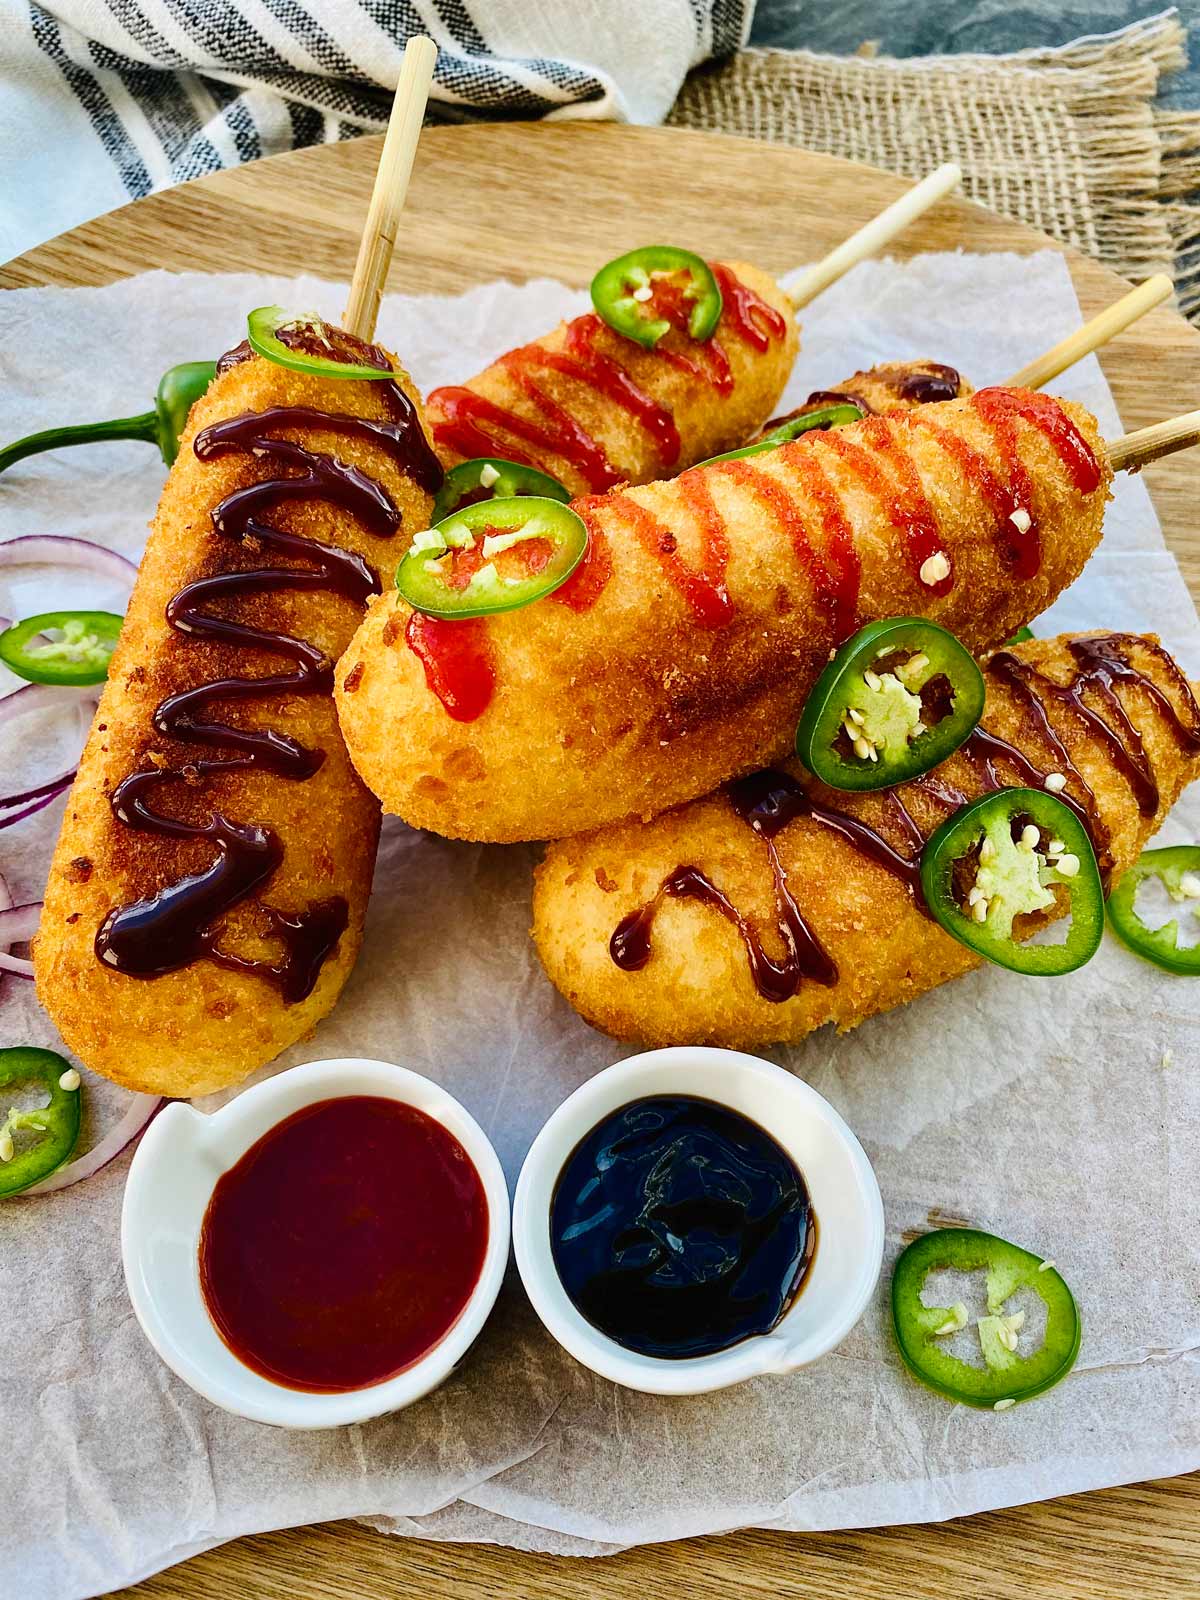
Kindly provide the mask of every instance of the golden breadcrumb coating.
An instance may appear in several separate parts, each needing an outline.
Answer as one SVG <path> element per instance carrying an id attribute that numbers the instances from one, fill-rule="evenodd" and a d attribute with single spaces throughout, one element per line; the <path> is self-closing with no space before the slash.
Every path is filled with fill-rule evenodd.
<path id="1" fill-rule="evenodd" d="M 774 840 L 789 891 L 838 970 L 833 987 L 803 979 L 795 996 L 775 1004 L 763 998 L 752 980 L 745 947 L 735 926 L 700 901 L 663 897 L 652 920 L 650 959 L 640 971 L 622 971 L 611 959 L 609 941 L 621 920 L 653 899 L 664 879 L 683 863 L 699 868 L 754 926 L 769 956 L 782 955 L 774 881 L 764 840 L 736 815 L 724 790 L 642 824 L 627 824 L 551 844 L 537 873 L 533 902 L 533 936 L 548 977 L 589 1023 L 616 1038 L 656 1045 L 703 1043 L 748 1048 L 799 1040 L 828 1021 L 843 1031 L 975 968 L 981 961 L 920 911 L 906 885 L 828 827 L 806 816 L 790 822 Z M 1143 687 L 1119 683 L 1116 693 L 1141 737 L 1160 794 L 1153 815 L 1143 815 L 1127 778 L 1096 731 L 1051 695 L 1038 695 L 1072 762 L 1092 790 L 1107 842 L 1100 861 L 1117 875 L 1134 861 L 1186 785 L 1200 775 L 1199 739 L 1188 747 Z M 1021 749 L 1042 773 L 1057 771 L 1061 761 L 1028 708 L 1003 681 L 989 672 L 984 727 Z M 929 791 L 940 783 L 971 798 L 985 791 L 979 773 L 960 751 L 925 780 L 904 785 L 896 792 L 925 837 L 952 812 Z M 813 797 L 873 826 L 904 856 L 915 849 L 890 794 L 852 795 L 813 785 Z M 1197 721 L 1184 678 L 1152 639 L 1121 635 L 1127 659 L 1168 697 L 1186 727 Z M 1022 644 L 1011 652 L 1059 683 L 1071 683 L 1077 671 L 1068 637 Z M 1112 706 L 1093 688 L 1084 692 L 1084 702 L 1115 728 Z M 999 764 L 1002 784 L 1022 783 L 1021 775 Z M 1063 793 L 1083 801 L 1083 790 L 1073 776 Z M 793 777 L 804 777 L 794 761 L 784 767 Z"/>
<path id="2" fill-rule="evenodd" d="M 208 424 L 274 406 L 304 406 L 370 417 L 388 416 L 376 382 L 320 380 L 256 358 L 230 368 L 194 406 L 165 488 L 55 850 L 34 955 L 38 995 L 69 1046 L 89 1068 L 133 1089 L 187 1098 L 235 1083 L 302 1037 L 331 1009 L 353 965 L 359 947 L 378 834 L 378 805 L 358 781 L 346 756 L 328 694 L 291 695 L 240 703 L 213 697 L 205 712 L 241 727 L 273 727 L 324 753 L 324 764 L 304 782 L 263 770 L 204 776 L 194 784 L 166 783 L 154 792 L 153 808 L 200 822 L 215 808 L 232 820 L 267 824 L 282 840 L 285 857 L 267 884 L 221 919 L 220 948 L 252 960 L 280 954 L 259 901 L 290 913 L 337 895 L 349 902 L 349 924 L 307 998 L 289 1006 L 265 979 L 200 960 L 152 980 L 124 974 L 99 961 L 94 945 L 97 931 L 111 909 L 149 896 L 214 861 L 212 844 L 136 830 L 115 819 L 109 801 L 121 779 L 152 764 L 176 766 L 216 752 L 163 737 L 153 729 L 152 714 L 163 697 L 215 679 L 293 670 L 283 656 L 179 633 L 166 624 L 163 608 L 185 582 L 240 568 L 299 564 L 215 533 L 208 513 L 231 491 L 290 470 L 241 451 L 203 462 L 192 452 L 193 437 Z M 275 527 L 357 552 L 388 582 L 409 532 L 427 525 L 431 501 L 374 443 L 294 426 L 277 434 L 356 465 L 386 488 L 402 515 L 402 533 L 391 539 L 371 533 L 351 513 L 312 496 L 271 508 L 264 520 Z M 359 605 L 335 593 L 280 590 L 213 603 L 206 610 L 312 642 L 335 661 L 362 616 Z M 413 384 L 397 365 L 399 384 L 419 407 Z"/>
<path id="3" fill-rule="evenodd" d="M 1015 425 L 1016 449 L 1031 482 L 1031 513 L 1041 534 L 1041 565 L 1033 577 L 1015 577 L 1003 515 L 965 475 L 945 439 L 958 439 L 987 461 L 1002 486 L 1012 465 L 976 406 L 977 396 L 816 434 L 747 460 L 699 468 L 677 479 L 576 502 L 592 529 L 589 563 L 606 551 L 612 574 L 591 609 L 577 611 L 558 596 L 485 621 L 496 692 L 476 721 L 454 721 L 427 684 L 425 670 L 404 637 L 411 608 L 394 592 L 375 600 L 339 666 L 337 700 L 343 733 L 356 768 L 389 813 L 446 836 L 501 842 L 568 836 L 621 818 L 651 816 L 784 753 L 807 692 L 847 627 L 898 614 L 922 614 L 955 632 L 973 652 L 994 645 L 1043 610 L 1081 570 L 1099 540 L 1111 475 L 1093 417 L 1073 403 L 1043 402 L 1071 419 L 1097 455 L 1099 486 L 1081 493 L 1045 434 L 1024 420 Z M 897 491 L 896 456 L 918 480 L 954 579 L 944 595 L 923 581 L 909 552 L 909 518 Z M 721 626 L 702 625 L 686 590 L 724 540 L 729 615 Z M 840 621 L 830 593 L 855 588 L 843 577 L 850 561 L 861 565 L 855 616 Z M 879 471 L 880 493 L 843 459 L 848 446 Z M 844 545 L 830 526 L 839 511 L 847 525 Z M 1009 391 L 1019 404 L 1042 398 Z"/>

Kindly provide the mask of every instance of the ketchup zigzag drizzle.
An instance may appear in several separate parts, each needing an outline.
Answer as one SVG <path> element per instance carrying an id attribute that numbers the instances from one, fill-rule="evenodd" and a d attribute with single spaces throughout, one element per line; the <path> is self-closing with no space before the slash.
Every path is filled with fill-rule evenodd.
<path id="1" fill-rule="evenodd" d="M 664 471 L 677 464 L 682 446 L 672 411 L 645 391 L 615 356 L 597 350 L 596 339 L 606 328 L 597 314 L 589 312 L 566 323 L 564 349 L 555 351 L 536 341 L 507 353 L 499 361 L 534 407 L 535 417 L 514 412 L 466 387 L 446 386 L 430 392 L 428 405 L 442 417 L 433 427 L 435 441 L 444 449 L 468 457 L 496 455 L 552 473 L 556 458 L 572 462 L 594 492 L 602 492 L 621 481 L 623 474 L 613 468 L 600 445 L 577 418 L 538 381 L 539 372 L 555 372 L 589 388 L 636 419 L 652 438 Z M 785 318 L 721 264 L 712 265 L 725 301 L 721 325 L 760 353 L 786 334 Z M 722 344 L 715 336 L 702 344 L 689 344 L 684 351 L 657 349 L 660 360 L 707 382 L 724 395 L 734 387 L 731 369 Z M 660 293 L 656 308 L 679 330 L 686 333 L 688 308 L 684 302 Z M 626 342 L 614 335 L 618 347 Z"/>
<path id="2" fill-rule="evenodd" d="M 914 435 L 927 434 L 948 458 L 959 478 L 971 485 L 995 516 L 992 535 L 1013 578 L 1027 582 L 1041 570 L 1042 550 L 1030 476 L 1019 452 L 1018 421 L 1036 429 L 1050 443 L 1079 494 L 1091 494 L 1102 483 L 1101 470 L 1085 438 L 1054 398 L 1024 391 L 984 388 L 968 401 L 989 429 L 1007 473 L 1002 479 L 985 454 L 927 410 L 870 417 L 850 431 L 831 430 L 780 446 L 788 478 L 765 469 L 762 457 L 720 462 L 684 472 L 676 481 L 699 536 L 699 563 L 691 564 L 680 553 L 677 531 L 632 495 L 620 492 L 583 497 L 572 503 L 590 530 L 587 553 L 573 575 L 552 597 L 580 615 L 596 604 L 613 574 L 610 538 L 599 513 L 603 508 L 627 527 L 687 603 L 698 626 L 711 630 L 729 625 L 737 611 L 725 579 L 731 553 L 730 533 L 711 496 L 712 475 L 725 475 L 748 493 L 787 539 L 828 617 L 834 644 L 846 639 L 858 624 L 861 563 L 853 529 L 826 465 L 832 458 L 867 491 L 896 532 L 913 573 L 943 548 L 940 527 L 907 442 Z M 467 635 L 410 624 L 408 642 L 423 662 L 428 685 L 456 720 L 471 720 L 487 709 L 496 679 L 484 623 Z M 956 583 L 953 567 L 945 578 L 928 588 L 935 597 L 946 596 Z M 797 487 L 818 515 L 811 519 L 796 502 Z M 1024 527 L 1012 517 L 1020 510 L 1028 516 Z"/>
<path id="3" fill-rule="evenodd" d="M 1200 711 L 1185 677 L 1161 647 L 1127 635 L 1106 635 L 1070 641 L 1077 670 L 1069 684 L 1059 684 L 1008 651 L 994 656 L 984 669 L 1008 687 L 1028 711 L 1058 766 L 1043 770 L 1023 751 L 979 726 L 961 748 L 982 791 L 1005 788 L 998 767 L 1010 766 L 1020 786 L 1042 788 L 1050 770 L 1061 770 L 1070 787 L 1058 796 L 1080 816 L 1104 862 L 1109 836 L 1090 787 L 1084 782 L 1046 712 L 1045 695 L 1068 707 L 1099 741 L 1128 782 L 1144 816 L 1155 814 L 1159 801 L 1158 787 L 1140 734 L 1112 686 L 1118 682 L 1145 693 L 1185 753 L 1200 754 Z M 837 967 L 805 919 L 790 889 L 774 840 L 789 823 L 804 816 L 838 834 L 862 855 L 900 881 L 925 911 L 919 875 L 925 837 L 897 789 L 886 792 L 891 810 L 915 853 L 906 856 L 865 821 L 815 800 L 804 785 L 789 773 L 768 768 L 729 785 L 726 792 L 735 815 L 764 840 L 772 874 L 778 917 L 776 931 L 784 953 L 780 960 L 766 954 L 759 930 L 698 867 L 683 864 L 670 872 L 649 901 L 622 919 L 609 940 L 610 958 L 622 971 L 640 971 L 651 959 L 653 921 L 664 898 L 693 899 L 715 910 L 738 929 L 758 994 L 773 1004 L 793 998 L 805 978 L 829 986 L 837 981 Z M 948 783 L 937 770 L 905 786 L 955 810 L 972 797 Z M 1135 643 L 1152 654 L 1183 703 L 1186 719 L 1156 681 L 1131 664 L 1128 651 Z M 1089 689 L 1100 698 L 1113 721 L 1108 722 L 1083 700 Z"/>
<path id="4" fill-rule="evenodd" d="M 314 564 L 304 568 L 263 566 L 214 574 L 187 584 L 169 600 L 166 619 L 177 632 L 281 656 L 294 663 L 294 671 L 208 681 L 162 700 L 153 714 L 154 729 L 166 739 L 225 752 L 190 760 L 180 768 L 153 767 L 127 775 L 112 794 L 112 811 L 123 825 L 165 837 L 208 840 L 216 849 L 211 865 L 168 885 L 151 897 L 114 908 L 105 919 L 94 940 L 98 958 L 123 974 L 151 979 L 203 959 L 263 977 L 277 985 L 286 1005 L 307 997 L 348 923 L 347 900 L 337 895 L 294 913 L 259 903 L 268 930 L 283 946 L 276 962 L 244 958 L 221 949 L 219 919 L 267 883 L 283 860 L 284 845 L 267 825 L 231 820 L 215 809 L 199 824 L 166 815 L 149 804 L 153 789 L 166 782 L 194 783 L 202 776 L 261 769 L 300 782 L 319 770 L 325 754 L 276 729 L 238 727 L 203 715 L 206 703 L 330 693 L 334 666 L 317 647 L 301 639 L 213 615 L 206 608 L 215 602 L 282 591 L 330 591 L 360 604 L 380 589 L 377 577 L 361 556 L 339 547 L 285 532 L 262 521 L 261 513 L 282 502 L 320 499 L 356 516 L 374 534 L 388 538 L 400 528 L 400 514 L 386 489 L 360 469 L 273 435 L 280 429 L 309 428 L 370 441 L 425 489 L 436 490 L 442 472 L 421 431 L 416 411 L 395 380 L 379 381 L 393 418 L 377 420 L 301 407 L 276 407 L 215 423 L 195 436 L 194 451 L 204 461 L 243 451 L 297 470 L 291 475 L 266 478 L 226 496 L 211 513 L 212 528 L 225 538 Z M 386 365 L 386 358 L 371 350 L 372 364 Z"/>

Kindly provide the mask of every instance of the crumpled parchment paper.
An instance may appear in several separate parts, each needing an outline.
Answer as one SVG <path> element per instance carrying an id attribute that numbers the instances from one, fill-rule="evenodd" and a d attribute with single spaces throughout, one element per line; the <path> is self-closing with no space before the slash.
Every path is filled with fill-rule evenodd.
<path id="1" fill-rule="evenodd" d="M 143 1339 L 125 1295 L 117 1238 L 127 1155 L 89 1183 L 52 1197 L 0 1205 L 1 1587 L 16 1600 L 73 1600 L 110 1590 L 246 1531 L 358 1515 L 391 1532 L 581 1554 L 746 1525 L 816 1529 L 936 1519 L 1200 1466 L 1199 992 L 1107 943 L 1090 967 L 1050 984 L 984 970 L 839 1039 L 826 1030 L 774 1057 L 830 1098 L 861 1137 L 878 1171 L 889 1222 L 884 1278 L 870 1311 L 841 1348 L 807 1371 L 688 1401 L 619 1390 L 578 1366 L 541 1330 L 513 1276 L 484 1335 L 451 1382 L 406 1413 L 335 1433 L 287 1433 L 226 1416 L 176 1380 Z M 625 1052 L 580 1023 L 543 977 L 527 936 L 532 847 L 479 847 L 416 834 L 386 823 L 362 960 L 333 1016 L 271 1069 L 341 1053 L 384 1056 L 435 1077 L 463 1100 L 497 1144 L 511 1181 L 540 1122 L 581 1081 Z M 924 1229 L 931 1213 L 958 1216 L 1054 1256 L 1079 1298 L 1086 1329 L 1077 1371 L 1048 1397 L 1000 1416 L 950 1405 L 904 1375 L 885 1328 L 888 1269 L 906 1229 Z M 312 282 L 155 273 L 103 289 L 17 291 L 0 296 L 0 439 L 54 423 L 143 410 L 168 364 L 218 353 L 241 339 L 247 309 L 272 301 L 339 314 L 345 291 Z M 942 255 L 863 265 L 807 310 L 791 401 L 878 360 L 923 354 L 957 365 L 977 383 L 1000 380 L 1078 325 L 1078 305 L 1060 257 Z M 39 531 L 84 534 L 137 556 L 163 477 L 152 448 L 124 443 L 33 460 L 0 479 L 0 538 Z M 1198 620 L 1140 481 L 1122 478 L 1100 555 L 1037 628 L 1104 626 L 1157 629 L 1194 675 L 1200 668 Z M 379 328 L 424 386 L 464 378 L 503 349 L 585 304 L 580 294 L 546 281 L 485 287 L 457 299 L 391 297 Z M 18 900 L 38 898 L 62 803 L 0 835 L 0 866 Z M 5 792 L 52 769 L 76 736 L 61 714 L 0 735 Z M 113 603 L 111 585 L 32 571 L 0 577 L 0 612 L 18 616 L 53 605 Z M 0 980 L 0 1043 L 58 1044 L 27 983 Z M 1098 365 L 1090 359 L 1052 386 L 1097 411 L 1110 437 L 1122 430 Z M 1197 838 L 1200 795 L 1179 806 L 1164 839 Z M 113 1119 L 120 1094 L 90 1079 L 91 1126 Z"/>

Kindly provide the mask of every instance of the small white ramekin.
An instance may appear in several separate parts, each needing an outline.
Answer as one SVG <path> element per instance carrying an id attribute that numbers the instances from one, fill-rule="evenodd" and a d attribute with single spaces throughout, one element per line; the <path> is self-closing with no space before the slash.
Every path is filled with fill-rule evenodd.
<path id="1" fill-rule="evenodd" d="M 649 1052 L 624 1060 L 584 1083 L 554 1112 L 533 1143 L 516 1184 L 513 1220 L 516 1259 L 527 1293 L 546 1328 L 573 1357 L 602 1376 L 630 1388 L 658 1394 L 696 1394 L 724 1388 L 758 1375 L 791 1373 L 835 1348 L 855 1326 L 870 1300 L 880 1273 L 884 1238 L 883 1206 L 876 1177 L 857 1138 L 834 1108 L 806 1084 L 780 1068 L 756 1057 L 717 1048 L 678 1047 Z M 655 1095 L 690 1095 L 712 1100 L 750 1118 L 775 1138 L 798 1166 L 807 1184 L 818 1230 L 817 1252 L 799 1295 L 771 1333 L 749 1337 L 726 1350 L 702 1357 L 666 1359 L 637 1354 L 604 1335 L 577 1310 L 564 1290 L 553 1261 L 549 1221 L 552 1196 L 562 1168 L 577 1144 L 604 1117 L 633 1101 Z"/>
<path id="2" fill-rule="evenodd" d="M 180 1102 L 167 1106 L 149 1127 L 133 1158 L 125 1190 L 121 1232 L 123 1263 L 129 1295 L 144 1333 L 167 1365 L 197 1392 L 224 1409 L 252 1420 L 295 1429 L 325 1428 L 358 1422 L 401 1409 L 427 1394 L 447 1377 L 479 1334 L 496 1300 L 507 1262 L 510 1231 L 508 1192 L 500 1162 L 486 1135 L 462 1105 L 442 1088 L 411 1070 L 381 1061 L 348 1058 L 314 1062 L 291 1069 L 254 1086 L 210 1116 Z M 342 1393 L 308 1393 L 277 1385 L 239 1362 L 220 1338 L 206 1310 L 199 1279 L 198 1250 L 202 1220 L 216 1181 L 272 1126 L 311 1103 L 347 1095 L 382 1096 L 413 1106 L 442 1124 L 455 1136 L 478 1171 L 488 1203 L 488 1241 L 481 1276 L 460 1316 L 439 1343 L 407 1370 L 382 1383 Z"/>

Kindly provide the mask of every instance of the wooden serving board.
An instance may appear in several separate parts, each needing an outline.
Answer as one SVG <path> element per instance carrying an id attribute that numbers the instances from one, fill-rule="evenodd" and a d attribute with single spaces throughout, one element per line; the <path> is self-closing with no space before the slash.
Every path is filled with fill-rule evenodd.
<path id="1" fill-rule="evenodd" d="M 644 1548 L 602 1561 L 539 1557 L 501 1549 L 385 1539 L 351 1523 L 274 1533 L 236 1541 L 123 1593 L 139 1600 L 299 1600 L 486 1595 L 501 1600 L 622 1600 L 678 1593 L 695 1600 L 726 1600 L 732 1595 L 837 1600 L 1011 1599 L 1014 1594 L 1058 1600 L 1180 1600 L 1200 1596 L 1200 1479 L 1199 1475 L 929 1526 L 807 1536 L 757 1532 Z M 819 256 L 905 191 L 906 182 L 871 168 L 812 153 L 709 134 L 577 124 L 513 124 L 425 130 L 389 284 L 393 291 L 452 293 L 502 276 L 518 281 L 547 274 L 583 286 L 601 261 L 653 238 L 678 239 L 711 256 L 738 256 L 778 271 Z M 76 228 L 0 268 L 0 287 L 102 284 L 152 268 L 350 276 L 381 141 L 371 138 L 297 152 L 182 186 Z M 1127 428 L 1200 406 L 1200 334 L 1174 312 L 1160 308 L 1100 355 Z M 896 256 L 960 247 L 974 251 L 1057 249 L 1066 257 L 1085 316 L 1101 310 L 1129 286 L 1107 270 L 1029 228 L 956 199 L 938 206 L 895 243 Z M 1200 459 L 1185 453 L 1146 470 L 1161 521 L 1195 594 L 1200 594 Z"/>

